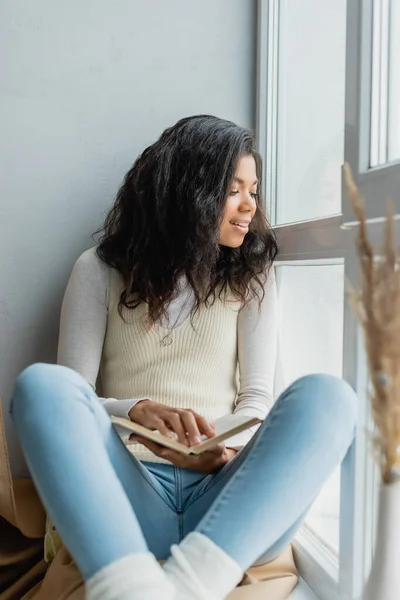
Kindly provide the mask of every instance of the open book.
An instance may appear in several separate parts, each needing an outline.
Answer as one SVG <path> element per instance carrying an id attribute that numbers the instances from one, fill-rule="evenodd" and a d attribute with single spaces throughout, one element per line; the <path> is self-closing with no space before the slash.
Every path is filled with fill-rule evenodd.
<path id="1" fill-rule="evenodd" d="M 197 455 L 213 447 L 224 440 L 252 426 L 259 424 L 263 421 L 256 417 L 250 417 L 237 414 L 229 414 L 219 418 L 213 422 L 216 435 L 209 438 L 205 435 L 201 435 L 202 442 L 193 446 L 189 447 L 173 439 L 166 437 L 158 432 L 149 429 L 128 419 L 111 416 L 111 420 L 113 424 L 124 429 L 153 441 L 161 445 L 172 449 L 187 455 L 193 454 Z"/>

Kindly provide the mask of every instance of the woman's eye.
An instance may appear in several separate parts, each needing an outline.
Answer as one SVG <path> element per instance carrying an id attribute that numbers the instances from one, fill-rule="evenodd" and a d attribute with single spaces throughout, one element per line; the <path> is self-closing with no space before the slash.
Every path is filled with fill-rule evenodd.
<path id="1" fill-rule="evenodd" d="M 234 196 L 240 193 L 239 190 L 231 190 L 229 194 L 230 196 Z M 250 193 L 250 195 L 254 200 L 258 200 L 259 196 L 259 194 L 257 193 Z"/>

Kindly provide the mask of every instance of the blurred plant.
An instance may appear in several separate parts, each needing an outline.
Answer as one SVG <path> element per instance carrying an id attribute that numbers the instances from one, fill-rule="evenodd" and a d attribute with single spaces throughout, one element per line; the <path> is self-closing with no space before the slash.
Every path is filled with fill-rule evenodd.
<path id="1" fill-rule="evenodd" d="M 348 296 L 357 317 L 363 328 L 366 351 L 371 381 L 370 399 L 373 419 L 376 426 L 376 432 L 370 435 L 374 455 L 380 464 L 383 482 L 390 483 L 394 476 L 396 468 L 400 468 L 400 454 L 398 450 L 400 446 L 400 285 L 399 250 L 396 245 L 393 202 L 388 200 L 386 206 L 385 232 L 381 250 L 376 253 L 368 238 L 366 220 L 365 204 L 354 182 L 349 165 L 345 163 L 344 170 L 346 183 L 351 203 L 359 222 L 357 249 L 361 274 L 360 290 L 356 290 L 350 282 L 346 282 Z"/>

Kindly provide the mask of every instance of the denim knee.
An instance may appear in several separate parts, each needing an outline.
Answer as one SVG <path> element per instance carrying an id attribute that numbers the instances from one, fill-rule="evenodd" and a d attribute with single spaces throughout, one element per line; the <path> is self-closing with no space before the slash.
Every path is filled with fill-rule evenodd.
<path id="1" fill-rule="evenodd" d="M 310 374 L 300 378 L 292 384 L 303 391 L 303 401 L 309 402 L 313 404 L 313 410 L 320 409 L 329 414 L 331 418 L 340 422 L 344 422 L 354 429 L 357 422 L 358 410 L 358 398 L 352 387 L 344 380 L 338 377 L 327 374 Z"/>
<path id="2" fill-rule="evenodd" d="M 58 396 L 53 392 L 67 380 L 76 379 L 81 380 L 79 375 L 71 369 L 58 365 L 43 363 L 36 363 L 23 370 L 16 380 L 13 394 L 10 405 L 10 413 L 12 417 L 20 410 L 26 411 L 35 409 L 40 410 L 40 406 L 44 404 L 49 400 L 54 401 L 55 396 Z"/>

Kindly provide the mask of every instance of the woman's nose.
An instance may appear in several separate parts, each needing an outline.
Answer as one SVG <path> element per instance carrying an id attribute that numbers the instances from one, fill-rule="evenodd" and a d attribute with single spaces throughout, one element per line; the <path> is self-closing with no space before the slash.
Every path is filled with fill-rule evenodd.
<path id="1" fill-rule="evenodd" d="M 250 193 L 245 193 L 242 195 L 241 200 L 241 209 L 244 210 L 254 210 L 256 206 L 256 202 L 254 198 L 252 197 Z"/>

